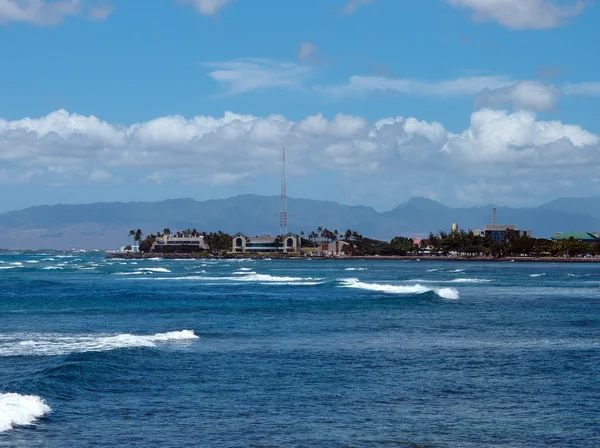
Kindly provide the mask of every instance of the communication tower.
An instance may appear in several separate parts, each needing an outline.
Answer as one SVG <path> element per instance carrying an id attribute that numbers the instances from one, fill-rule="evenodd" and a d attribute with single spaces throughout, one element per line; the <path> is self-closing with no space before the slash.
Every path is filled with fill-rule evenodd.
<path id="1" fill-rule="evenodd" d="M 280 234 L 282 237 L 288 233 L 287 199 L 286 174 L 286 151 L 284 146 L 282 152 L 282 171 L 281 194 L 281 201 L 280 224 Z"/>
<path id="2" fill-rule="evenodd" d="M 496 206 L 493 206 L 492 211 L 492 225 L 496 226 Z"/>

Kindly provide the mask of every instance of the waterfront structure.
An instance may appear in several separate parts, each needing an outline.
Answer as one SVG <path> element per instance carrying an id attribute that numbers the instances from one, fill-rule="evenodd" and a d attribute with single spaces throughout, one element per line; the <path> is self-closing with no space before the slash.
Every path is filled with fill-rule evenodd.
<path id="1" fill-rule="evenodd" d="M 479 229 L 472 230 L 475 236 L 481 236 L 492 240 L 496 242 L 504 242 L 507 231 L 511 231 L 516 232 L 517 236 L 527 237 L 531 238 L 532 234 L 531 230 L 518 230 L 517 225 L 511 224 L 494 224 L 490 225 L 486 225 L 483 230 Z"/>
<path id="2" fill-rule="evenodd" d="M 232 253 L 293 253 L 300 252 L 301 248 L 301 241 L 299 236 L 292 233 L 288 233 L 280 237 L 268 235 L 249 237 L 241 233 L 236 233 L 232 239 Z"/>
<path id="3" fill-rule="evenodd" d="M 584 232 L 556 232 L 552 238 L 554 241 L 567 240 L 572 239 L 576 241 L 585 242 L 591 243 L 600 242 L 600 233 Z"/>
<path id="4" fill-rule="evenodd" d="M 345 252 L 345 248 L 349 245 L 346 241 L 336 241 L 325 243 L 321 245 L 317 248 L 317 255 L 324 256 L 337 256 L 341 255 Z"/>
<path id="5" fill-rule="evenodd" d="M 175 248 L 183 246 L 196 248 L 200 251 L 205 251 L 210 249 L 209 244 L 205 241 L 204 236 L 190 237 L 175 237 L 167 235 L 162 235 L 164 236 L 157 237 L 151 248 L 151 252 L 159 252 L 168 250 L 171 248 Z"/>

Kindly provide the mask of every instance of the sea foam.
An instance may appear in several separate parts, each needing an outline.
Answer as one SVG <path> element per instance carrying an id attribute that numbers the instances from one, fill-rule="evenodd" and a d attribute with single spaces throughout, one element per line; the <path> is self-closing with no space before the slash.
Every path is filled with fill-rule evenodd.
<path id="1" fill-rule="evenodd" d="M 450 299 L 459 299 L 459 294 L 457 290 L 453 288 L 432 288 L 420 285 L 421 284 L 409 285 L 394 285 L 362 282 L 354 278 L 339 280 L 342 287 L 359 289 L 390 294 L 415 295 L 433 292 L 441 298 Z"/>
<path id="2" fill-rule="evenodd" d="M 0 357 L 7 356 L 53 356 L 73 353 L 106 351 L 118 349 L 145 347 L 156 347 L 158 343 L 164 343 L 172 341 L 181 341 L 198 339 L 193 330 L 178 331 L 148 335 L 119 334 L 115 335 L 98 335 L 94 336 L 84 335 L 44 334 L 27 334 L 17 335 L 19 340 L 11 340 L 0 344 Z"/>
<path id="3" fill-rule="evenodd" d="M 11 430 L 16 426 L 29 425 L 33 424 L 35 420 L 51 412 L 51 408 L 46 404 L 44 400 L 37 396 L 26 396 L 13 393 L 0 393 L 0 432 Z"/>

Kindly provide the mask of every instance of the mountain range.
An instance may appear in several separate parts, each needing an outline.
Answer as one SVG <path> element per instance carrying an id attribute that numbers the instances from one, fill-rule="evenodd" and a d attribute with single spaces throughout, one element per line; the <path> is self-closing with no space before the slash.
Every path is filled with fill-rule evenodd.
<path id="1" fill-rule="evenodd" d="M 206 231 L 242 232 L 248 235 L 279 233 L 280 198 L 276 197 L 241 195 L 226 199 L 199 201 L 191 199 L 176 199 L 153 202 L 108 203 L 38 206 L 0 214 L 0 248 L 12 249 L 113 249 L 130 242 L 128 230 L 141 228 L 145 234 L 154 233 L 168 227 L 173 231 L 190 228 Z M 491 223 L 493 205 L 465 208 L 452 208 L 435 201 L 423 198 L 413 198 L 389 211 L 379 212 L 369 206 L 350 206 L 328 201 L 288 198 L 289 230 L 293 232 L 310 232 L 319 226 L 343 232 L 348 228 L 370 237 L 388 240 L 395 236 L 422 237 L 441 230 L 449 231 L 453 222 L 463 229 L 475 229 Z M 498 224 L 516 224 L 519 229 L 531 229 L 534 237 L 551 237 L 556 231 L 600 231 L 600 197 L 585 198 L 561 198 L 537 207 L 519 208 L 497 207 L 497 220 Z"/>

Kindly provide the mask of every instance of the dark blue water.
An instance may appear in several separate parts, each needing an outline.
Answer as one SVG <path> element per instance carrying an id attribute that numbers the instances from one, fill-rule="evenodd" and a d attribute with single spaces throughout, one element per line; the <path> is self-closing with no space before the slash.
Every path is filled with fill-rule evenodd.
<path id="1" fill-rule="evenodd" d="M 505 263 L 453 263 L 382 261 L 180 261 L 150 260 L 122 262 L 84 255 L 74 256 L 0 256 L 0 447 L 38 447 L 327 446 L 336 447 L 600 447 L 600 265 Z"/>

